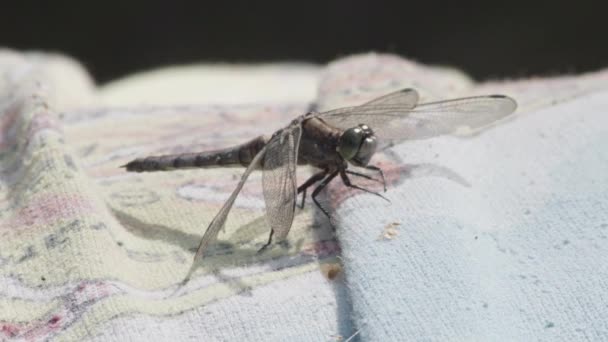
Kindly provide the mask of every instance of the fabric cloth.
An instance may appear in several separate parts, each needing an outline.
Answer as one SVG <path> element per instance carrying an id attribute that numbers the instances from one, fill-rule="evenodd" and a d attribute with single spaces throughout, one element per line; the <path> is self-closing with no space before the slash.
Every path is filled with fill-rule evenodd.
<path id="1" fill-rule="evenodd" d="M 606 257 L 608 128 L 606 115 L 608 72 L 571 77 L 477 84 L 460 72 L 451 69 L 425 66 L 391 55 L 364 54 L 339 60 L 322 69 L 311 65 L 195 66 L 152 72 L 96 87 L 80 64 L 60 55 L 0 51 L 0 190 L 3 198 L 0 214 L 0 337 L 7 340 L 39 340 L 294 341 L 344 340 L 354 335 L 359 340 L 602 340 L 608 336 L 605 320 Z M 242 169 L 217 169 L 131 174 L 118 167 L 133 158 L 154 154 L 189 152 L 224 147 L 278 129 L 313 106 L 321 110 L 357 104 L 403 87 L 416 87 L 424 101 L 477 94 L 502 93 L 514 97 L 521 107 L 512 119 L 471 137 L 445 137 L 401 144 L 377 155 L 373 162 L 386 169 L 391 205 L 364 194 L 345 190 L 338 182 L 332 183 L 323 201 L 333 209 L 337 239 L 323 216 L 310 203 L 298 213 L 286 245 L 274 247 L 262 255 L 255 254 L 270 233 L 264 217 L 260 173 L 252 175 L 232 210 L 227 226 L 185 288 L 178 289 L 205 228 L 233 189 Z M 303 181 L 311 170 L 298 169 L 298 179 Z"/>
<path id="2" fill-rule="evenodd" d="M 479 93 L 504 93 L 520 101 L 516 116 L 469 139 L 447 136 L 397 145 L 383 167 L 392 184 L 386 195 L 393 203 L 389 205 L 371 195 L 348 196 L 342 187 L 335 185 L 338 198 L 348 198 L 338 205 L 339 226 L 338 233 L 356 326 L 360 328 L 362 340 L 376 341 L 419 340 L 448 341 L 555 341 L 604 340 L 608 338 L 606 286 L 608 266 L 608 115 L 608 91 L 600 90 L 608 80 L 607 71 L 579 77 L 478 85 L 455 95 Z M 401 60 L 386 57 L 348 60 L 336 63 L 328 73 L 350 80 L 341 87 L 368 87 L 375 90 L 390 82 L 386 79 L 370 85 L 371 74 L 360 73 L 361 63 L 378 64 L 372 73 L 385 75 L 395 83 L 425 80 L 429 85 L 417 84 L 417 88 L 435 95 L 433 79 L 424 78 L 420 68 L 408 75 Z M 323 93 L 339 94 L 333 87 Z"/>

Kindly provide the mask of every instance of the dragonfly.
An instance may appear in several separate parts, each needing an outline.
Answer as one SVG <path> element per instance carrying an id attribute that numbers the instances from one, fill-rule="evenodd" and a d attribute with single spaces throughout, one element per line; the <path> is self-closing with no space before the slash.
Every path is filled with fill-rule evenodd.
<path id="1" fill-rule="evenodd" d="M 360 177 L 381 182 L 386 192 L 386 183 L 382 169 L 369 163 L 379 147 L 391 145 L 407 140 L 425 139 L 456 132 L 461 129 L 479 129 L 513 113 L 517 106 L 516 100 L 504 95 L 492 95 L 468 97 L 427 103 L 418 103 L 419 97 L 417 90 L 407 88 L 383 96 L 358 106 L 347 107 L 321 112 L 310 112 L 293 119 L 290 124 L 269 136 L 259 136 L 240 145 L 212 151 L 147 157 L 135 159 L 123 166 L 128 171 L 136 172 L 165 171 L 188 168 L 239 167 L 246 168 L 234 190 L 210 223 L 201 240 L 194 259 L 202 258 L 209 244 L 214 241 L 224 226 L 229 213 L 239 193 L 253 170 L 262 170 L 262 185 L 266 214 L 270 227 L 270 235 L 267 242 L 260 251 L 272 244 L 273 239 L 285 240 L 293 223 L 298 195 L 302 194 L 301 208 L 304 207 L 307 189 L 315 185 L 311 197 L 316 206 L 331 220 L 329 211 L 320 204 L 317 197 L 330 182 L 339 176 L 345 186 L 382 197 L 380 193 L 359 186 L 352 182 L 351 177 Z M 310 165 L 319 170 L 298 186 L 296 176 L 297 165 Z M 376 172 L 380 179 L 370 176 L 369 172 Z"/>

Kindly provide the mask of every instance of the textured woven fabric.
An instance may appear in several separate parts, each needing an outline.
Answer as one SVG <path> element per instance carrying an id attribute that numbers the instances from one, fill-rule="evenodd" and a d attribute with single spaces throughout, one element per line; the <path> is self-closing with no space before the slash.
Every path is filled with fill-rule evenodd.
<path id="1" fill-rule="evenodd" d="M 313 341 L 346 339 L 357 331 L 362 340 L 502 340 L 606 338 L 603 266 L 605 262 L 607 126 L 604 110 L 608 97 L 599 90 L 608 82 L 608 73 L 554 79 L 476 84 L 458 71 L 421 65 L 394 56 L 369 54 L 338 60 L 322 70 L 305 65 L 191 67 L 151 73 L 96 88 L 80 65 L 66 57 L 2 50 L 0 56 L 0 340 L 164 340 L 168 341 L 215 340 Z M 236 184 L 241 169 L 192 170 L 141 174 L 127 173 L 118 166 L 138 156 L 219 148 L 274 131 L 314 105 L 322 110 L 362 102 L 404 86 L 419 89 L 423 101 L 483 93 L 503 93 L 515 97 L 521 105 L 516 117 L 472 138 L 447 137 L 399 145 L 373 159 L 387 171 L 391 206 L 333 183 L 324 201 L 335 210 L 338 241 L 324 218 L 310 205 L 298 212 L 286 247 L 276 246 L 260 256 L 255 253 L 267 238 L 259 173 L 251 176 L 217 242 L 185 288 L 175 291 L 189 268 L 193 252 L 205 228 Z M 311 170 L 298 169 L 298 179 L 302 181 Z M 334 269 L 346 270 L 334 278 Z"/>
<path id="2" fill-rule="evenodd" d="M 319 98 L 322 107 L 333 107 L 334 103 L 357 103 L 370 92 L 382 94 L 396 86 L 416 86 L 426 99 L 484 93 L 503 93 L 518 99 L 519 109 L 514 117 L 468 139 L 450 136 L 401 144 L 391 149 L 380 162 L 392 184 L 386 195 L 392 202 L 390 206 L 373 195 L 356 195 L 335 184 L 333 191 L 340 229 L 338 233 L 356 325 L 364 341 L 403 341 L 412 340 L 457 341 L 607 340 L 608 336 L 606 287 L 608 283 L 608 99 L 608 71 L 577 77 L 485 84 L 452 90 L 449 77 L 441 79 L 421 67 L 396 58 L 386 57 L 352 58 L 332 65 L 322 84 L 332 84 L 320 93 L 333 95 Z"/>
<path id="3" fill-rule="evenodd" d="M 141 340 L 319 340 L 353 333 L 343 283 L 328 279 L 322 269 L 336 262 L 337 245 L 330 231 L 312 228 L 311 208 L 298 214 L 291 237 L 292 247 L 286 251 L 278 247 L 260 256 L 254 255 L 269 233 L 263 216 L 259 175 L 253 176 L 234 209 L 225 232 L 186 288 L 176 294 L 176 286 L 185 277 L 203 231 L 233 188 L 241 170 L 197 170 L 150 174 L 131 174 L 118 167 L 130 159 L 149 154 L 214 148 L 267 132 L 306 110 L 315 93 L 316 69 L 309 66 L 216 67 L 228 71 L 240 70 L 240 80 L 261 80 L 266 87 L 258 86 L 245 93 L 240 85 L 224 91 L 233 104 L 197 105 L 176 90 L 169 95 L 155 85 L 167 78 L 147 76 L 144 82 L 151 90 L 148 99 L 140 98 L 145 105 L 133 105 L 141 92 L 127 79 L 123 93 L 117 83 L 99 91 L 93 87 L 86 73 L 75 62 L 62 57 L 3 51 L 1 56 L 2 212 L 0 223 L 0 340 Z M 196 82 L 175 78 L 172 83 L 198 87 L 203 98 L 217 92 L 218 76 Z M 300 84 L 277 98 L 277 88 L 292 74 Z M 263 102 L 246 104 L 254 93 Z M 130 106 L 124 106 L 126 93 L 132 93 Z M 182 104 L 158 106 L 156 102 Z M 236 81 L 229 74 L 223 82 Z"/>

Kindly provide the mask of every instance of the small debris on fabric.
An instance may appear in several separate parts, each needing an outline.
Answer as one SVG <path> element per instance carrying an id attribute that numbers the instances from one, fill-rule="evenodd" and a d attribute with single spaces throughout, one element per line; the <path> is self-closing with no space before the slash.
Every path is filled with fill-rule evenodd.
<path id="1" fill-rule="evenodd" d="M 391 240 L 396 237 L 399 233 L 397 227 L 401 225 L 399 222 L 393 222 L 386 225 L 382 233 L 379 237 L 378 240 Z"/>
<path id="2" fill-rule="evenodd" d="M 336 262 L 332 263 L 324 263 L 320 265 L 320 268 L 323 275 L 329 280 L 334 280 L 342 271 L 342 265 L 339 263 Z"/>

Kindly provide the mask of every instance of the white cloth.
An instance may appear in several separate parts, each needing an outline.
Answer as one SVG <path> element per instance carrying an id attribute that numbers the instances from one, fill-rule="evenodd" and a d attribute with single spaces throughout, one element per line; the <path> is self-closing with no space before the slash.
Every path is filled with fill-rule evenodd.
<path id="1" fill-rule="evenodd" d="M 86 72 L 76 62 L 60 56 L 0 50 L 0 340 L 202 341 L 307 341 L 344 340 L 356 333 L 356 339 L 367 341 L 435 340 L 439 341 L 608 340 L 606 313 L 608 210 L 608 116 L 607 72 L 569 77 L 476 84 L 459 71 L 416 64 L 396 56 L 368 54 L 341 59 L 324 68 L 298 65 L 184 67 L 130 77 L 100 89 L 93 86 Z M 502 93 L 514 97 L 520 105 L 515 116 L 473 137 L 445 137 L 403 143 L 375 156 L 372 161 L 385 169 L 392 205 L 365 193 L 348 191 L 336 178 L 323 200 L 334 209 L 338 239 L 333 238 L 326 219 L 311 206 L 297 213 L 288 249 L 274 248 L 259 257 L 254 252 L 267 240 L 268 226 L 261 217 L 263 205 L 259 174 L 253 175 L 206 262 L 180 294 L 173 292 L 189 268 L 193 252 L 206 226 L 233 188 L 239 173 L 220 169 L 132 175 L 117 167 L 131 159 L 156 152 L 175 153 L 216 147 L 222 138 L 234 142 L 274 130 L 307 110 L 312 102 L 321 110 L 358 104 L 405 86 L 418 89 L 422 102 L 477 94 Z M 331 271 L 339 269 L 340 245 L 342 274 L 334 278 Z M 302 183 L 307 172 L 298 169 L 298 180 Z"/>

